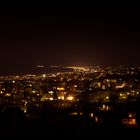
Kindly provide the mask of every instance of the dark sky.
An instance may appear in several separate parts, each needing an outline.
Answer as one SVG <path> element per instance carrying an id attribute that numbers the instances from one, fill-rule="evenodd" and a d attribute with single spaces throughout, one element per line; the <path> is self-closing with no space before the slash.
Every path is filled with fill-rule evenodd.
<path id="1" fill-rule="evenodd" d="M 139 56 L 140 50 L 140 5 L 132 5 L 100 5 L 68 6 L 56 5 L 58 6 L 49 5 L 43 6 L 39 5 L 31 6 L 0 6 L 0 73 L 9 73 L 13 71 L 22 71 L 30 69 L 34 66 L 39 64 L 48 65 L 120 65 L 124 64 L 131 65 L 139 65 L 140 55 Z"/>

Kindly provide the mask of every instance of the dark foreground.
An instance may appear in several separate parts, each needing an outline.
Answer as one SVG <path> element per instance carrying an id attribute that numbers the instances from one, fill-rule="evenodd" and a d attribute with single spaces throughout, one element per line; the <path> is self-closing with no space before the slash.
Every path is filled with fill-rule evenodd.
<path id="1" fill-rule="evenodd" d="M 133 127 L 125 126 L 120 124 L 104 123 L 98 123 L 93 120 L 88 118 L 87 116 L 81 115 L 77 116 L 71 115 L 66 111 L 51 110 L 36 112 L 32 112 L 32 114 L 25 114 L 17 108 L 9 108 L 2 112 L 1 110 L 0 119 L 0 134 L 2 137 L 13 136 L 17 136 L 21 137 L 26 136 L 36 137 L 55 138 L 55 137 L 60 138 L 110 138 L 114 139 L 115 138 L 122 138 L 120 137 L 131 138 L 129 137 L 135 138 L 140 137 L 140 128 L 137 126 L 131 126 Z"/>

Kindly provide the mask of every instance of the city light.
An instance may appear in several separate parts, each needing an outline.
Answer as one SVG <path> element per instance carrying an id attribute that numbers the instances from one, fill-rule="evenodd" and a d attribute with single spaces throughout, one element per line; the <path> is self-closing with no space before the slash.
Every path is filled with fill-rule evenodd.
<path id="1" fill-rule="evenodd" d="M 77 86 L 78 85 L 74 85 L 75 89 Z"/>
<path id="2" fill-rule="evenodd" d="M 55 91 L 50 91 L 47 93 L 53 94 L 54 92 Z"/>
<path id="3" fill-rule="evenodd" d="M 106 95 L 106 99 L 109 99 L 108 95 L 107 97 Z"/>
<path id="4" fill-rule="evenodd" d="M 5 95 L 6 97 L 10 97 L 11 95 L 11 93 L 6 93 Z"/>
<path id="5" fill-rule="evenodd" d="M 35 89 L 34 91 L 33 89 L 32 93 L 36 93 Z"/>
<path id="6" fill-rule="evenodd" d="M 93 118 L 94 116 L 93 112 L 92 114 L 91 112 L 90 117 Z"/>
<path id="7" fill-rule="evenodd" d="M 60 90 L 64 90 L 64 88 L 62 87 L 57 87 L 57 90 L 62 91 Z"/>
<path id="8" fill-rule="evenodd" d="M 127 85 L 124 83 L 121 85 L 117 85 L 116 88 L 117 89 L 123 88 Z"/>
<path id="9" fill-rule="evenodd" d="M 59 96 L 58 99 L 64 100 L 64 96 Z"/>
<path id="10" fill-rule="evenodd" d="M 73 101 L 74 99 L 74 97 L 72 96 L 68 96 L 66 99 L 70 101 Z"/>
<path id="11" fill-rule="evenodd" d="M 73 115 L 77 116 L 79 114 L 76 112 L 74 112 L 69 115 Z"/>
<path id="12" fill-rule="evenodd" d="M 46 76 L 46 74 L 43 74 L 42 77 L 45 78 Z"/>
<path id="13" fill-rule="evenodd" d="M 52 97 L 48 99 L 52 101 L 54 99 Z"/>

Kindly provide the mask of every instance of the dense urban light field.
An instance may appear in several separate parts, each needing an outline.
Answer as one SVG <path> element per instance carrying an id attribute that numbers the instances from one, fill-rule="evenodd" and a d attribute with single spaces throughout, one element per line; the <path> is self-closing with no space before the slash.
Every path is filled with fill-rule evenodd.
<path id="1" fill-rule="evenodd" d="M 8 133 L 20 135 L 20 134 L 41 136 L 44 130 L 51 136 L 53 132 L 60 133 L 65 127 L 75 133 L 74 135 L 78 136 L 88 136 L 104 134 L 104 132 L 106 136 L 109 136 L 116 131 L 121 131 L 117 133 L 122 136 L 122 131 L 128 130 L 130 129 L 134 130 L 135 129 L 139 130 L 140 120 L 139 103 L 140 105 L 140 67 L 126 67 L 122 66 L 118 67 L 102 67 L 98 66 L 76 67 L 64 67 L 58 66 L 63 69 L 68 68 L 67 72 L 46 73 L 40 74 L 32 74 L 9 76 L 0 76 L 0 94 L 1 118 L 1 123 L 4 123 L 0 127 L 3 135 Z M 30 129 L 27 132 L 22 130 L 26 128 Z M 63 130 L 64 136 L 69 134 Z M 74 128 L 76 124 L 77 129 L 75 131 Z M 33 131 L 37 131 L 35 135 Z M 82 124 L 85 123 L 86 127 Z M 2 128 L 7 125 L 4 129 Z M 95 134 L 95 130 L 97 131 Z"/>

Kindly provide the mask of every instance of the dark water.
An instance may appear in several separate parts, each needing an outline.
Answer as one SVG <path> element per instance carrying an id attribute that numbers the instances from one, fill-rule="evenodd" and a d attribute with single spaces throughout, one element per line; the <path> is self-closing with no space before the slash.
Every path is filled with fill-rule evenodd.
<path id="1" fill-rule="evenodd" d="M 31 74 L 45 74 L 43 73 L 47 74 L 51 73 L 64 72 L 71 72 L 74 70 L 70 68 L 58 67 L 44 67 L 40 68 L 36 67 L 30 67 L 32 68 L 28 68 L 20 69 L 22 68 L 16 69 L 11 68 L 6 71 L 0 71 L 0 76 L 16 75 Z"/>

